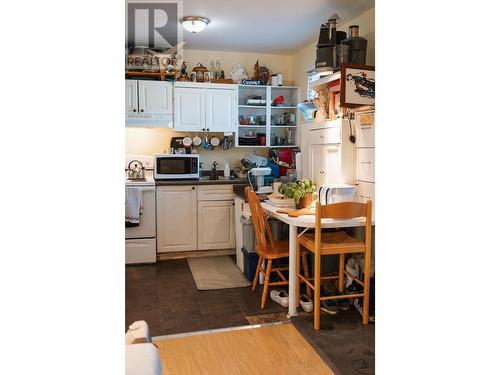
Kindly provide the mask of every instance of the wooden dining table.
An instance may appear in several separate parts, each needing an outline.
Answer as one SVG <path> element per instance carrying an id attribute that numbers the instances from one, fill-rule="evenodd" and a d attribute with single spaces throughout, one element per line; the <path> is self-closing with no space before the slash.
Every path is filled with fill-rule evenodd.
<path id="1" fill-rule="evenodd" d="M 296 272 L 297 262 L 297 228 L 315 228 L 315 215 L 304 215 L 297 217 L 291 217 L 284 213 L 278 213 L 277 211 L 283 209 L 265 201 L 260 203 L 264 210 L 272 216 L 281 221 L 289 225 L 289 286 L 288 290 L 289 300 L 288 312 L 287 316 L 289 317 L 298 315 L 297 310 L 296 292 L 297 284 L 297 276 Z M 321 219 L 321 228 L 336 228 L 357 227 L 361 227 L 365 225 L 365 218 L 362 217 L 345 220 L 333 219 Z"/>

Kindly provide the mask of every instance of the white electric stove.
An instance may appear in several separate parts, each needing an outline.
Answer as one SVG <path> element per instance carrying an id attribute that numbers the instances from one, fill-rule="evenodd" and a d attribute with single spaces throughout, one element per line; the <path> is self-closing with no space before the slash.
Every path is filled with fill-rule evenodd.
<path id="1" fill-rule="evenodd" d="M 126 227 L 125 234 L 125 260 L 126 264 L 148 263 L 152 263 L 156 262 L 156 228 L 155 205 L 155 181 L 153 177 L 153 156 L 147 155 L 126 155 L 125 159 L 125 170 L 132 160 L 139 160 L 146 169 L 145 180 L 129 180 L 126 169 L 125 172 L 125 189 L 140 189 L 142 194 L 143 206 L 142 214 L 140 216 L 139 225 L 132 227 Z"/>

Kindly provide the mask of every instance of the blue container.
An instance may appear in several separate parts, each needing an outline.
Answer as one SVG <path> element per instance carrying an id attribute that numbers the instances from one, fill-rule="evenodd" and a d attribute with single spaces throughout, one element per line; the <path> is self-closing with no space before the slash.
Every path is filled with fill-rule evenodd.
<path id="1" fill-rule="evenodd" d="M 259 257 L 257 253 L 253 252 L 249 252 L 243 247 L 242 246 L 241 250 L 243 254 L 243 259 L 244 273 L 246 277 L 249 281 L 253 281 L 255 274 L 257 266 L 258 259 Z"/>

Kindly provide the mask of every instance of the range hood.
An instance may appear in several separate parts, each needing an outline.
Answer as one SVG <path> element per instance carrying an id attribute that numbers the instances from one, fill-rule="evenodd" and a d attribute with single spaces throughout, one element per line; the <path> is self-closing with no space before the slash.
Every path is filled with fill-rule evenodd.
<path id="1" fill-rule="evenodd" d="M 156 127 L 173 128 L 173 116 L 165 114 L 144 114 L 128 113 L 125 118 L 125 122 L 126 126 L 135 127 Z"/>

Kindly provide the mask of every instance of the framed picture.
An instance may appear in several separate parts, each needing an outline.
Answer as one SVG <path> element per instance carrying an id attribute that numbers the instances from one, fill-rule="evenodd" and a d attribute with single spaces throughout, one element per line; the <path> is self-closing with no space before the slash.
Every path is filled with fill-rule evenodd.
<path id="1" fill-rule="evenodd" d="M 340 99 L 340 107 L 353 107 L 375 105 L 375 67 L 366 65 L 345 64 L 341 64 L 341 76 Z"/>

